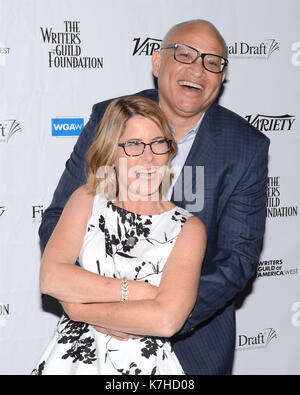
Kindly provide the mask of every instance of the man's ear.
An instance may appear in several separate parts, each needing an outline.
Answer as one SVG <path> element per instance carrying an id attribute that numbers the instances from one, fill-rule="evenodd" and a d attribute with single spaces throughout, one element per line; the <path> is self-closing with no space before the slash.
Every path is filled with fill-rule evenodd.
<path id="1" fill-rule="evenodd" d="M 222 84 L 225 80 L 226 76 L 226 72 L 224 70 L 222 77 Z"/>
<path id="2" fill-rule="evenodd" d="M 159 72 L 161 60 L 161 53 L 160 51 L 156 51 L 152 56 L 152 70 L 153 74 L 157 79 Z"/>

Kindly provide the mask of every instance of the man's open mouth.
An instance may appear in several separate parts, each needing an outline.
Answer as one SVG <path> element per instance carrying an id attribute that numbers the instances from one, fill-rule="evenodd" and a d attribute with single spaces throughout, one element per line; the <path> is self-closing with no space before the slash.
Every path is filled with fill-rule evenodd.
<path id="1" fill-rule="evenodd" d="M 202 91 L 204 89 L 202 85 L 198 84 L 188 81 L 179 81 L 179 85 L 187 88 L 196 90 L 200 90 Z"/>

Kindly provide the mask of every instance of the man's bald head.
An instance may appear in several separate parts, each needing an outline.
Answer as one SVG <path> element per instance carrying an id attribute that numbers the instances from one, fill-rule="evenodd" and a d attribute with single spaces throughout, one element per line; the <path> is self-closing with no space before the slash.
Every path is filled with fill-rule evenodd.
<path id="1" fill-rule="evenodd" d="M 179 37 L 180 35 L 181 30 L 184 30 L 188 28 L 196 27 L 198 26 L 206 29 L 206 30 L 211 32 L 219 41 L 223 48 L 225 57 L 227 58 L 228 54 L 228 50 L 227 45 L 223 37 L 214 25 L 210 22 L 205 20 L 199 19 L 194 19 L 177 24 L 170 29 L 166 34 L 163 40 L 162 45 L 163 46 L 172 43 L 173 37 Z"/>

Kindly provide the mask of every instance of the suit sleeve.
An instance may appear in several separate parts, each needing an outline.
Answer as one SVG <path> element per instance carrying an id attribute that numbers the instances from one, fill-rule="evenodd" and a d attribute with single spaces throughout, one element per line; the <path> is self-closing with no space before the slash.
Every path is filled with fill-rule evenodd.
<path id="1" fill-rule="evenodd" d="M 257 149 L 250 163 L 230 197 L 220 219 L 218 229 L 217 246 L 211 267 L 215 268 L 212 272 L 201 274 L 198 298 L 192 313 L 179 334 L 184 334 L 191 331 L 199 325 L 213 316 L 229 302 L 233 300 L 240 291 L 244 289 L 248 281 L 255 275 L 261 249 L 265 227 L 268 167 L 268 157 L 269 139 L 265 138 Z"/>
<path id="2" fill-rule="evenodd" d="M 40 244 L 41 251 L 43 252 L 48 241 L 58 221 L 66 203 L 74 191 L 86 182 L 85 156 L 88 149 L 91 144 L 102 116 L 99 117 L 99 111 L 96 111 L 96 106 L 94 106 L 89 122 L 86 124 L 75 145 L 72 153 L 66 164 L 65 169 L 61 177 L 58 185 L 56 189 L 50 206 L 45 210 L 39 230 Z"/>

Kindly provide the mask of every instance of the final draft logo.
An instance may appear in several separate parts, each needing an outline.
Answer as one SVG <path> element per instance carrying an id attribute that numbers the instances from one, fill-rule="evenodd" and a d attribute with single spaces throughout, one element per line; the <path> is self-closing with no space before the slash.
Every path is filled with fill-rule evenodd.
<path id="1" fill-rule="evenodd" d="M 41 223 L 44 210 L 43 207 L 43 205 L 33 205 L 32 208 L 32 222 L 35 223 Z"/>
<path id="2" fill-rule="evenodd" d="M 288 132 L 293 131 L 293 125 L 296 119 L 295 115 L 277 115 L 279 116 L 273 115 L 266 115 L 258 114 L 256 115 L 246 115 L 245 118 L 248 122 L 259 130 L 263 132 Z"/>
<path id="3" fill-rule="evenodd" d="M 7 119 L 9 120 L 4 120 L 0 121 L 0 142 L 4 142 L 8 143 L 12 137 L 14 135 L 18 132 L 21 132 L 22 130 L 20 124 L 17 120 L 13 119 Z"/>
<path id="4" fill-rule="evenodd" d="M 270 218 L 285 217 L 298 216 L 298 206 L 281 206 L 281 193 L 280 176 L 274 177 L 268 177 L 267 198 L 267 217 Z"/>
<path id="5" fill-rule="evenodd" d="M 251 336 L 247 334 L 240 334 L 237 336 L 236 345 L 236 350 L 239 351 L 252 349 L 259 348 L 266 348 L 273 340 L 277 338 L 277 334 L 274 328 L 266 328 Z"/>
<path id="6" fill-rule="evenodd" d="M 228 52 L 229 58 L 240 58 L 257 59 L 261 59 L 268 60 L 274 52 L 279 50 L 279 46 L 278 42 L 274 39 L 267 39 L 258 43 L 240 42 L 235 42 L 228 46 Z"/>
<path id="7" fill-rule="evenodd" d="M 10 52 L 10 48 L 6 47 L 6 45 L 4 43 L 0 42 L 0 67 L 5 67 L 6 65 L 6 60 L 7 56 Z"/>
<path id="8" fill-rule="evenodd" d="M 53 31 L 53 27 L 40 27 L 43 41 L 46 44 L 50 44 L 53 46 L 48 53 L 48 68 L 70 68 L 77 69 L 75 68 L 88 69 L 103 69 L 103 57 L 93 57 L 81 56 L 82 52 L 81 45 L 82 43 L 80 35 L 80 21 L 64 21 L 64 32 L 59 32 Z"/>
<path id="9" fill-rule="evenodd" d="M 141 55 L 152 56 L 154 52 L 160 49 L 161 44 L 162 40 L 148 37 L 146 39 L 138 38 L 134 38 L 133 40 L 135 43 L 134 49 L 132 54 L 133 56 L 137 55 Z"/>

